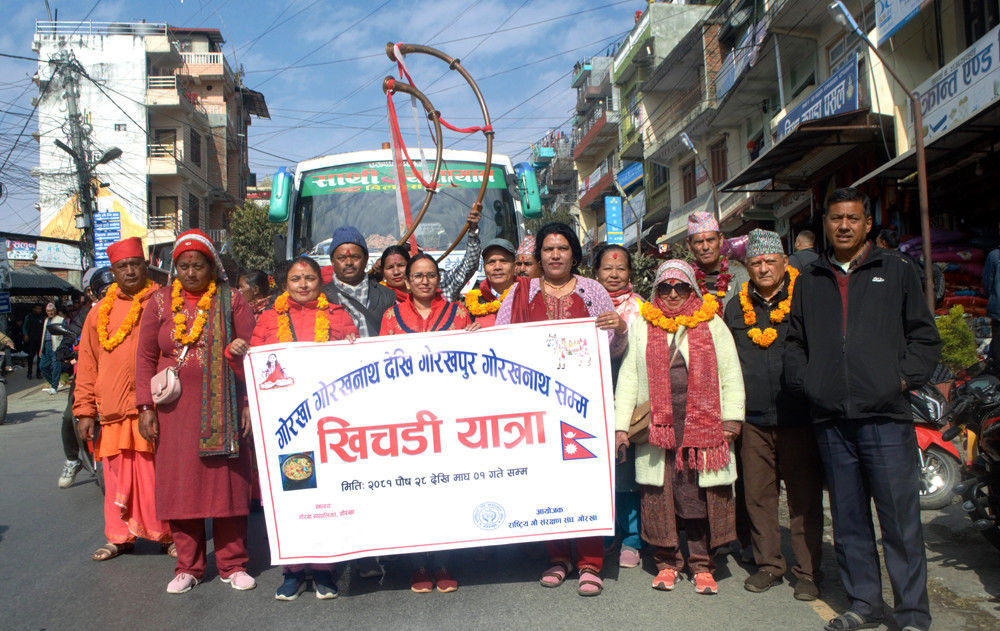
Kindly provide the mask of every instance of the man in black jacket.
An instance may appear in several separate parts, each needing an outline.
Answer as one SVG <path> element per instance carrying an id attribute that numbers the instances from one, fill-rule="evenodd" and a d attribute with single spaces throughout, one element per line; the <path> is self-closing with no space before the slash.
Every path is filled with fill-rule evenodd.
<path id="1" fill-rule="evenodd" d="M 926 383 L 940 355 L 940 339 L 915 269 L 897 253 L 875 247 L 866 240 L 872 224 L 868 197 L 854 188 L 833 191 L 823 222 L 831 248 L 799 276 L 793 297 L 785 358 L 786 381 L 793 390 L 803 393 L 809 402 L 830 496 L 836 552 L 841 578 L 851 604 L 850 609 L 827 624 L 827 630 L 873 628 L 883 612 L 879 561 L 869 502 L 874 499 L 881 529 L 885 561 L 895 598 L 893 616 L 901 631 L 920 631 L 930 628 L 926 562 L 920 519 L 917 447 L 907 392 Z"/>
<path id="2" fill-rule="evenodd" d="M 793 595 L 798 600 L 810 601 L 819 598 L 817 575 L 820 567 L 823 524 L 822 475 L 816 441 L 813 435 L 806 400 L 786 389 L 782 357 L 789 324 L 788 303 L 795 290 L 796 269 L 789 268 L 779 234 L 755 228 L 749 235 L 746 260 L 750 281 L 738 289 L 738 297 L 727 305 L 723 318 L 732 332 L 740 358 L 746 393 L 746 420 L 740 438 L 740 463 L 757 572 L 744 581 L 745 589 L 759 594 L 780 583 L 788 566 L 783 556 L 779 512 L 780 482 L 784 481 L 787 497 L 791 543 L 796 562 L 792 572 L 796 579 Z"/>
<path id="3" fill-rule="evenodd" d="M 345 226 L 334 229 L 330 246 L 330 257 L 334 275 L 333 279 L 323 287 L 323 292 L 331 303 L 343 305 L 351 316 L 362 338 L 378 336 L 381 326 L 382 314 L 395 304 L 396 299 L 393 290 L 369 278 L 365 273 L 369 254 L 366 242 L 358 229 L 352 226 Z"/>

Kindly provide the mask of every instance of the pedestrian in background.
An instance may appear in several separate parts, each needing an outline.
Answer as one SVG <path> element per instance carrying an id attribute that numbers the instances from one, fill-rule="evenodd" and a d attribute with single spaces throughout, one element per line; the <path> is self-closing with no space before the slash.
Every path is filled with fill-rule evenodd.
<path id="1" fill-rule="evenodd" d="M 24 350 L 27 355 L 27 379 L 31 380 L 34 365 L 34 377 L 42 380 L 42 375 L 39 355 L 43 338 L 46 315 L 43 305 L 36 303 L 25 317 L 22 326 L 22 335 L 24 343 Z"/>
<path id="2" fill-rule="evenodd" d="M 804 270 L 805 267 L 815 262 L 818 256 L 814 249 L 815 245 L 815 233 L 807 228 L 798 233 L 793 245 L 794 253 L 789 256 L 789 264 L 799 270 Z"/>
<path id="3" fill-rule="evenodd" d="M 797 600 L 817 600 L 823 526 L 822 469 L 806 401 L 785 386 L 783 356 L 789 323 L 788 315 L 799 271 L 788 266 L 779 234 L 755 228 L 749 235 L 746 260 L 750 281 L 741 287 L 737 298 L 728 305 L 724 317 L 733 335 L 739 355 L 746 393 L 746 421 L 742 428 L 740 477 L 744 480 L 745 497 L 751 530 L 751 540 L 757 571 L 743 582 L 749 592 L 761 593 L 781 583 L 788 566 L 782 551 L 782 536 L 779 521 L 779 499 L 782 482 L 786 490 L 791 544 L 796 563 L 791 570 L 796 579 L 793 595 Z"/>
<path id="4" fill-rule="evenodd" d="M 878 549 L 870 509 L 872 499 L 878 514 L 886 566 L 894 595 L 893 619 L 902 631 L 926 631 L 930 626 L 926 560 L 919 506 L 920 478 L 908 391 L 923 386 L 936 366 L 940 352 L 940 338 L 914 266 L 904 260 L 901 254 L 875 247 L 866 239 L 872 225 L 869 197 L 854 188 L 839 188 L 831 194 L 823 220 L 830 249 L 799 275 L 793 297 L 785 358 L 786 381 L 793 391 L 803 394 L 810 404 L 816 437 L 829 490 L 835 547 L 841 579 L 850 602 L 849 609 L 825 625 L 828 631 L 875 627 L 884 614 Z"/>
<path id="5" fill-rule="evenodd" d="M 43 324 L 43 330 L 42 341 L 38 351 L 39 367 L 43 377 L 49 384 L 48 394 L 55 395 L 58 389 L 62 372 L 62 363 L 56 357 L 55 351 L 61 342 L 63 336 L 52 333 L 49 329 L 50 324 L 62 324 L 66 318 L 59 315 L 55 304 L 50 302 L 46 305 L 45 310 L 46 317 Z"/>
<path id="6" fill-rule="evenodd" d="M 716 565 L 710 549 L 727 544 L 736 538 L 733 484 L 737 472 L 731 446 L 740 432 L 744 414 L 744 389 L 739 360 L 732 337 L 718 313 L 718 303 L 711 294 L 702 297 L 693 268 L 682 260 L 667 260 L 657 268 L 651 301 L 642 308 L 643 322 L 636 322 L 629 332 L 629 340 L 615 395 L 616 448 L 629 447 L 628 431 L 634 410 L 640 403 L 650 402 L 649 442 L 636 446 L 635 479 L 639 485 L 644 539 L 655 547 L 654 559 L 658 572 L 652 584 L 653 589 L 672 591 L 687 564 L 698 594 L 716 594 L 719 590 L 713 575 Z M 685 560 L 677 535 L 682 527 L 686 534 L 688 555 Z"/>

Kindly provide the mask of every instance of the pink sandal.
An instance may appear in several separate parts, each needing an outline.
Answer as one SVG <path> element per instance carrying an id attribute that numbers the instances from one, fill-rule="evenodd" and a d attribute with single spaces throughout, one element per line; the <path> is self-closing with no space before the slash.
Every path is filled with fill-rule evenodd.
<path id="1" fill-rule="evenodd" d="M 580 577 L 578 583 L 578 594 L 585 597 L 596 596 L 600 595 L 603 590 L 603 582 L 599 572 L 589 568 L 580 569 Z"/>
<path id="2" fill-rule="evenodd" d="M 572 570 L 572 566 L 569 562 L 561 561 L 556 563 L 541 575 L 540 584 L 544 587 L 548 587 L 552 588 L 560 586 L 565 580 L 567 576 Z"/>

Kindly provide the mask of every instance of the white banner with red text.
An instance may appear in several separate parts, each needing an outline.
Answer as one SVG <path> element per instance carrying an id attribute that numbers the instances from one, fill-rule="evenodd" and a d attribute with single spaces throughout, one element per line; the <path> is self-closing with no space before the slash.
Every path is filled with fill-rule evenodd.
<path id="1" fill-rule="evenodd" d="M 244 363 L 260 482 L 272 564 L 330 562 L 370 556 L 614 534 L 614 415 L 607 333 L 596 329 L 593 318 L 489 328 L 474 332 L 454 331 L 360 339 L 353 343 L 288 343 L 250 349 Z"/>

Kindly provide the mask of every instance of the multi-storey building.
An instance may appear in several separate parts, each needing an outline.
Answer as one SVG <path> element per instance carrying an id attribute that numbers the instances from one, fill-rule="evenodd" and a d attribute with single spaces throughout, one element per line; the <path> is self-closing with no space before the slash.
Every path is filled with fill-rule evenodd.
<path id="1" fill-rule="evenodd" d="M 242 86 L 221 51 L 223 39 L 216 29 L 180 29 L 153 23 L 38 22 L 32 46 L 39 56 L 38 97 L 40 156 L 40 233 L 44 236 L 79 238 L 89 218 L 80 210 L 81 162 L 54 141 L 83 149 L 84 181 L 91 181 L 97 252 L 101 253 L 108 242 L 124 236 L 141 236 L 149 247 L 172 243 L 178 232 L 197 227 L 221 237 L 226 227 L 227 212 L 244 199 L 249 172 L 246 139 L 251 116 L 268 117 L 264 96 Z"/>

